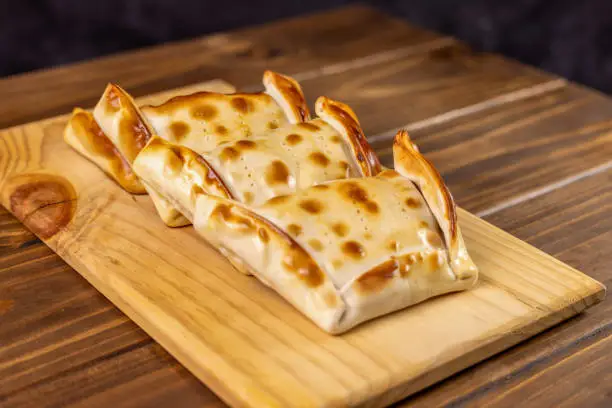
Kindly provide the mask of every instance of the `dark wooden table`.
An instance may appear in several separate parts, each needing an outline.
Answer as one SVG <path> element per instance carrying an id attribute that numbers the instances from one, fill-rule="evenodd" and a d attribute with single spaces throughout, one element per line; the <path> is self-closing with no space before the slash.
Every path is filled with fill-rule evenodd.
<path id="1" fill-rule="evenodd" d="M 46 71 L 0 79 L 0 128 L 70 111 L 74 105 L 93 106 L 107 81 L 117 81 L 137 96 L 213 78 L 225 79 L 243 90 L 257 90 L 263 69 L 270 68 L 300 79 L 310 101 L 323 94 L 346 102 L 356 110 L 370 139 L 386 164 L 390 164 L 390 139 L 397 127 L 407 127 L 426 155 L 438 165 L 460 205 L 608 285 L 612 280 L 612 102 L 608 97 L 498 56 L 475 52 L 453 39 L 422 30 L 368 8 L 352 7 L 174 44 L 127 53 Z M 105 407 L 222 406 L 222 402 L 2 208 L 0 212 L 0 407 L 37 407 L 78 406 Z M 493 358 L 467 370 L 407 400 L 404 406 L 612 407 L 612 301 L 608 299 L 591 310 Z"/>

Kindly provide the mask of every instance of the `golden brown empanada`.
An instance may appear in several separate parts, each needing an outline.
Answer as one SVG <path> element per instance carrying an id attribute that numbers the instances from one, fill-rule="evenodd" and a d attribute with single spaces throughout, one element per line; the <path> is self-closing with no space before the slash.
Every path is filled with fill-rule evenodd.
<path id="1" fill-rule="evenodd" d="M 197 232 L 235 263 L 246 269 L 275 290 L 323 329 L 331 333 L 341 333 L 365 321 L 409 306 L 436 295 L 470 288 L 477 280 L 478 273 L 465 248 L 457 221 L 454 202 L 437 171 L 418 152 L 405 132 L 399 132 L 395 139 L 394 152 L 396 170 L 385 170 L 375 176 L 332 181 L 290 194 L 275 197 L 260 205 L 248 205 L 223 197 L 201 193 L 197 198 L 194 223 Z"/>

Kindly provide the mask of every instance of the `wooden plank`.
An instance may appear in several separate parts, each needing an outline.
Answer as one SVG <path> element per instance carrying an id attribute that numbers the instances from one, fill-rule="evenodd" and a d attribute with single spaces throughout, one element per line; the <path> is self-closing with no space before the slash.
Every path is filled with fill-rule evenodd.
<path id="1" fill-rule="evenodd" d="M 440 116 L 459 111 L 459 118 L 488 108 L 503 105 L 511 101 L 519 101 L 531 94 L 541 94 L 565 86 L 565 81 L 554 78 L 547 74 L 491 54 L 479 53 L 460 43 L 450 43 L 434 49 L 419 48 L 397 59 L 353 69 L 335 74 L 330 73 L 301 81 L 308 100 L 312 103 L 316 97 L 323 95 L 340 100 L 350 105 L 357 113 L 366 135 L 381 140 L 380 133 L 388 135 L 390 130 L 412 123 L 435 121 Z M 388 146 L 390 138 L 383 138 Z"/>
<path id="2" fill-rule="evenodd" d="M 422 150 L 439 168 L 461 206 L 482 216 L 539 193 L 542 188 L 549 189 L 574 178 L 587 175 L 595 169 L 608 166 L 611 158 L 609 148 L 612 142 L 612 101 L 598 93 L 571 86 L 535 97 L 513 102 L 441 123 L 415 129 L 410 133 Z M 392 157 L 388 138 L 382 138 L 373 144 L 386 165 L 392 165 Z"/>
<path id="3" fill-rule="evenodd" d="M 233 270 L 218 254 L 197 237 L 191 228 L 168 229 L 159 221 L 148 196 L 134 197 L 124 192 L 95 167 L 71 150 L 62 140 L 63 120 L 57 119 L 10 129 L 1 135 L 0 157 L 2 204 L 10 208 L 50 246 L 173 354 L 228 402 L 256 406 L 264 404 L 347 404 L 370 403 L 377 406 L 395 401 L 569 317 L 600 300 L 604 289 L 596 282 L 472 216 L 461 211 L 462 226 L 472 256 L 481 269 L 481 284 L 472 291 L 441 297 L 365 325 L 342 336 L 333 337 L 322 332 L 262 284 Z M 23 359 L 19 341 L 13 338 L 5 354 L 11 359 L 0 368 L 10 395 L 28 385 L 24 377 L 30 367 L 49 377 L 71 369 L 70 359 L 52 365 L 47 356 L 30 355 Z M 40 207 L 23 207 L 22 192 L 47 197 L 55 193 L 59 196 Z M 82 349 L 102 347 L 91 334 L 74 358 L 78 361 Z M 125 331 L 112 332 L 114 323 L 109 323 L 105 337 L 112 349 L 114 336 L 123 336 Z M 47 181 L 40 191 L 33 189 L 41 179 Z M 58 343 L 53 346 L 68 351 L 68 344 Z M 419 336 L 408 335 L 418 327 Z M 9 282 L 15 277 L 9 268 Z M 64 328 L 69 335 L 73 327 Z M 46 273 L 54 274 L 51 266 Z"/>
<path id="4" fill-rule="evenodd" d="M 60 114 L 70 111 L 74 105 L 93 106 L 108 81 L 118 82 L 138 96 L 221 77 L 239 87 L 260 83 L 261 74 L 264 69 L 272 69 L 287 73 L 310 72 L 331 65 L 341 70 L 347 61 L 359 65 L 360 59 L 375 54 L 383 60 L 390 57 L 387 53 L 399 49 L 400 54 L 411 47 L 438 40 L 441 36 L 408 25 L 368 7 L 354 6 L 281 21 L 271 24 L 211 35 L 203 38 L 120 54 L 49 70 L 0 79 L 0 128 Z"/>
<path id="5" fill-rule="evenodd" d="M 612 393 L 612 382 L 604 380 L 610 376 L 610 358 L 612 351 L 612 301 L 606 299 L 602 304 L 502 354 L 469 369 L 408 401 L 405 406 L 423 407 L 449 405 L 496 406 L 525 405 L 527 396 L 531 396 L 531 406 L 563 406 L 561 399 L 567 398 L 567 406 L 608 406 Z M 611 287 L 612 283 L 612 197 L 612 170 L 606 170 L 561 188 L 490 215 L 486 219 Z"/>

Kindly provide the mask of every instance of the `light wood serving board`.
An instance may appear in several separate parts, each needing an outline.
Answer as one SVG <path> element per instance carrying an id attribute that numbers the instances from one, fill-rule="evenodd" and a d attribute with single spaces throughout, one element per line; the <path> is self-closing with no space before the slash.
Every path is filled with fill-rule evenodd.
<path id="1" fill-rule="evenodd" d="M 382 406 L 400 399 L 515 344 L 601 301 L 606 293 L 603 285 L 465 211 L 460 211 L 460 221 L 470 253 L 482 272 L 478 286 L 471 291 L 439 297 L 361 326 L 339 337 L 324 333 L 263 284 L 234 270 L 223 258 L 196 235 L 191 227 L 172 229 L 163 226 L 147 196 L 133 196 L 123 191 L 99 170 L 68 147 L 61 138 L 67 116 L 62 116 L 0 131 L 0 202 L 67 262 L 229 404 L 240 406 Z M 232 88 L 219 80 L 147 98 L 148 103 L 181 93 L 205 89 L 231 93 Z"/>

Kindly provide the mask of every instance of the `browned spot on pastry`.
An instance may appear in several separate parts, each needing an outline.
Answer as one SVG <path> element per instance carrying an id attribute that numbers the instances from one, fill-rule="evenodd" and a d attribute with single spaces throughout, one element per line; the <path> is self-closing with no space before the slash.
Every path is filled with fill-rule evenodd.
<path id="1" fill-rule="evenodd" d="M 429 272 L 437 270 L 440 266 L 440 257 L 438 256 L 438 252 L 432 252 L 425 255 L 425 264 Z"/>
<path id="2" fill-rule="evenodd" d="M 303 129 L 314 132 L 320 130 L 320 128 L 316 125 L 311 123 L 305 122 L 301 123 L 300 123 L 297 125 Z"/>
<path id="3" fill-rule="evenodd" d="M 338 297 L 335 293 L 331 291 L 328 291 L 324 293 L 323 298 L 325 303 L 328 307 L 333 308 L 337 306 L 337 301 Z"/>
<path id="4" fill-rule="evenodd" d="M 240 140 L 236 142 L 235 146 L 240 150 L 250 150 L 256 148 L 257 145 L 255 141 L 249 140 Z"/>
<path id="5" fill-rule="evenodd" d="M 251 219 L 244 217 L 238 214 L 233 213 L 230 206 L 225 204 L 218 204 L 211 213 L 211 218 L 216 218 L 221 220 L 235 230 L 246 234 L 250 234 L 255 232 L 256 227 L 254 223 Z"/>
<path id="6" fill-rule="evenodd" d="M 336 259 L 332 261 L 332 263 L 333 267 L 337 269 L 341 268 L 343 266 L 343 262 L 341 260 L 337 259 Z"/>
<path id="7" fill-rule="evenodd" d="M 255 229 L 265 229 L 269 234 L 279 238 L 279 244 L 283 245 L 283 249 L 284 255 L 282 265 L 283 269 L 291 273 L 309 287 L 317 287 L 324 283 L 326 278 L 323 272 L 306 251 L 288 234 L 266 219 L 241 207 L 234 207 L 229 204 L 220 203 L 214 208 L 211 214 L 211 219 L 215 220 L 220 224 L 235 230 L 251 233 L 256 233 Z"/>
<path id="8" fill-rule="evenodd" d="M 420 208 L 422 205 L 422 203 L 417 199 L 413 197 L 408 197 L 405 201 L 405 205 L 410 208 L 413 209 Z"/>
<path id="9" fill-rule="evenodd" d="M 240 152 L 233 147 L 229 146 L 225 147 L 225 149 L 224 147 L 219 156 L 222 161 L 234 161 L 240 158 Z"/>
<path id="10" fill-rule="evenodd" d="M 430 230 L 428 230 L 425 234 L 423 241 L 424 241 L 424 244 L 437 248 L 442 248 L 444 245 L 440 235 Z"/>
<path id="11" fill-rule="evenodd" d="M 245 114 L 252 110 L 252 102 L 248 100 L 243 97 L 234 97 L 231 101 L 231 106 L 237 111 L 243 114 Z"/>
<path id="12" fill-rule="evenodd" d="M 175 140 L 179 141 L 183 139 L 188 133 L 190 129 L 188 124 L 184 122 L 180 121 L 178 122 L 173 122 L 170 126 L 170 132 L 174 138 Z"/>
<path id="13" fill-rule="evenodd" d="M 325 190 L 329 189 L 329 186 L 325 184 L 319 184 L 312 187 L 312 188 L 316 190 Z"/>
<path id="14" fill-rule="evenodd" d="M 342 244 L 341 248 L 344 254 L 354 259 L 359 259 L 365 256 L 366 252 L 365 248 L 359 243 L 355 241 L 347 241 Z"/>
<path id="15" fill-rule="evenodd" d="M 397 252 L 397 246 L 398 246 L 397 242 L 398 241 L 392 240 L 388 242 L 387 247 L 390 250 L 395 252 L 396 250 Z"/>
<path id="16" fill-rule="evenodd" d="M 396 256 L 396 259 L 400 265 L 400 275 L 405 278 L 409 276 L 413 267 L 418 267 L 418 265 L 423 263 L 424 259 L 423 255 L 419 252 L 415 252 L 417 253 L 413 253 L 405 254 L 400 256 Z"/>
<path id="17" fill-rule="evenodd" d="M 268 123 L 268 129 L 273 130 L 277 129 L 279 126 L 278 122 L 272 121 Z"/>
<path id="18" fill-rule="evenodd" d="M 368 201 L 365 205 L 366 210 L 371 213 L 374 214 L 379 212 L 379 207 L 377 203 L 373 201 Z"/>
<path id="19" fill-rule="evenodd" d="M 364 238 L 368 240 L 372 239 L 372 234 L 368 232 L 367 232 L 365 233 L 364 234 Z"/>
<path id="20" fill-rule="evenodd" d="M 192 118 L 202 120 L 209 121 L 213 119 L 217 116 L 218 112 L 217 108 L 214 106 L 206 104 L 198 105 L 194 107 L 190 110 L 190 114 Z"/>
<path id="21" fill-rule="evenodd" d="M 117 90 L 114 86 L 110 86 L 108 92 L 107 91 L 105 110 L 112 113 L 117 112 L 120 108 L 120 96 Z"/>
<path id="22" fill-rule="evenodd" d="M 228 133 L 228 129 L 224 126 L 222 125 L 220 125 L 215 128 L 216 133 L 220 135 L 226 135 Z"/>
<path id="23" fill-rule="evenodd" d="M 265 243 L 269 242 L 269 235 L 267 231 L 263 228 L 260 228 L 258 231 L 258 235 L 260 239 L 263 243 Z"/>
<path id="24" fill-rule="evenodd" d="M 419 226 L 421 228 L 428 228 L 429 226 L 429 224 L 425 221 L 420 221 Z"/>
<path id="25" fill-rule="evenodd" d="M 330 141 L 333 143 L 339 144 L 343 142 L 342 141 L 341 137 L 337 135 L 334 135 L 330 137 Z"/>
<path id="26" fill-rule="evenodd" d="M 314 163 L 322 167 L 326 167 L 329 165 L 330 161 L 329 159 L 324 153 L 320 152 L 314 152 L 309 155 L 309 159 Z"/>
<path id="27" fill-rule="evenodd" d="M 321 212 L 323 208 L 323 203 L 315 199 L 305 199 L 300 202 L 300 207 L 305 211 L 312 214 L 317 214 Z"/>
<path id="28" fill-rule="evenodd" d="M 369 199 L 367 191 L 362 188 L 356 183 L 351 181 L 352 182 L 347 182 L 340 184 L 339 188 L 341 193 L 353 201 L 360 203 L 364 203 L 370 200 Z"/>
<path id="29" fill-rule="evenodd" d="M 345 161 L 339 161 L 339 166 L 343 172 L 345 172 L 347 175 L 348 177 L 349 164 Z"/>
<path id="30" fill-rule="evenodd" d="M 398 267 L 398 266 L 394 258 L 376 266 L 358 277 L 356 281 L 356 290 L 363 294 L 375 293 L 380 291 L 386 287 L 392 280 L 394 276 L 394 272 Z"/>
<path id="31" fill-rule="evenodd" d="M 360 206 L 370 213 L 375 214 L 379 212 L 379 208 L 376 202 L 370 200 L 367 191 L 360 186 L 354 182 L 347 182 L 341 184 L 339 188 L 340 192 L 346 197 L 356 204 Z"/>
<path id="32" fill-rule="evenodd" d="M 377 175 L 377 177 L 390 179 L 399 177 L 400 175 L 396 171 L 392 170 L 384 170 Z"/>
<path id="33" fill-rule="evenodd" d="M 244 202 L 247 204 L 249 204 L 253 202 L 254 197 L 253 193 L 246 191 L 248 192 L 244 192 L 243 197 L 244 195 Z"/>
<path id="34" fill-rule="evenodd" d="M 287 195 L 280 195 L 272 198 L 267 201 L 268 204 L 275 205 L 281 204 L 287 201 L 290 197 Z"/>
<path id="35" fill-rule="evenodd" d="M 182 170 L 184 163 L 184 158 L 181 151 L 181 147 L 174 145 L 170 145 L 168 150 L 171 154 L 167 155 L 167 159 L 165 162 L 165 168 L 168 173 L 172 175 L 176 175 Z"/>
<path id="36" fill-rule="evenodd" d="M 314 287 L 320 286 L 324 282 L 324 277 L 323 273 L 318 266 L 297 243 L 293 243 L 291 252 L 285 258 L 282 264 L 285 269 L 295 274 L 309 286 Z"/>
<path id="37" fill-rule="evenodd" d="M 323 244 L 317 239 L 311 239 L 308 241 L 308 245 L 313 249 L 316 251 L 321 251 L 323 248 Z"/>
<path id="38" fill-rule="evenodd" d="M 339 223 L 334 223 L 331 227 L 332 230 L 337 236 L 342 237 L 346 236 L 349 230 L 349 227 L 345 224 L 341 222 L 337 222 Z"/>
<path id="39" fill-rule="evenodd" d="M 293 146 L 301 142 L 303 139 L 301 135 L 292 133 L 286 136 L 285 140 L 289 145 Z"/>
<path id="40" fill-rule="evenodd" d="M 298 237 L 302 232 L 302 227 L 298 225 L 294 224 L 289 224 L 287 228 L 288 233 L 293 236 L 296 237 Z"/>
<path id="41" fill-rule="evenodd" d="M 290 173 L 288 167 L 281 161 L 275 159 L 267 168 L 265 174 L 265 179 L 268 185 L 283 184 L 289 184 L 290 180 Z"/>
<path id="42" fill-rule="evenodd" d="M 42 239 L 48 239 L 55 235 L 70 222 L 76 207 L 76 192 L 70 183 L 62 177 L 44 174 L 19 175 L 7 183 L 6 191 L 10 191 L 9 204 L 11 212 L 34 233 Z M 11 184 L 15 186 L 11 192 Z"/>
<path id="43" fill-rule="evenodd" d="M 132 162 L 135 157 L 145 146 L 152 136 L 148 128 L 135 112 L 130 116 L 123 117 L 119 124 L 119 133 L 122 139 L 132 140 L 129 154 L 128 161 Z"/>

